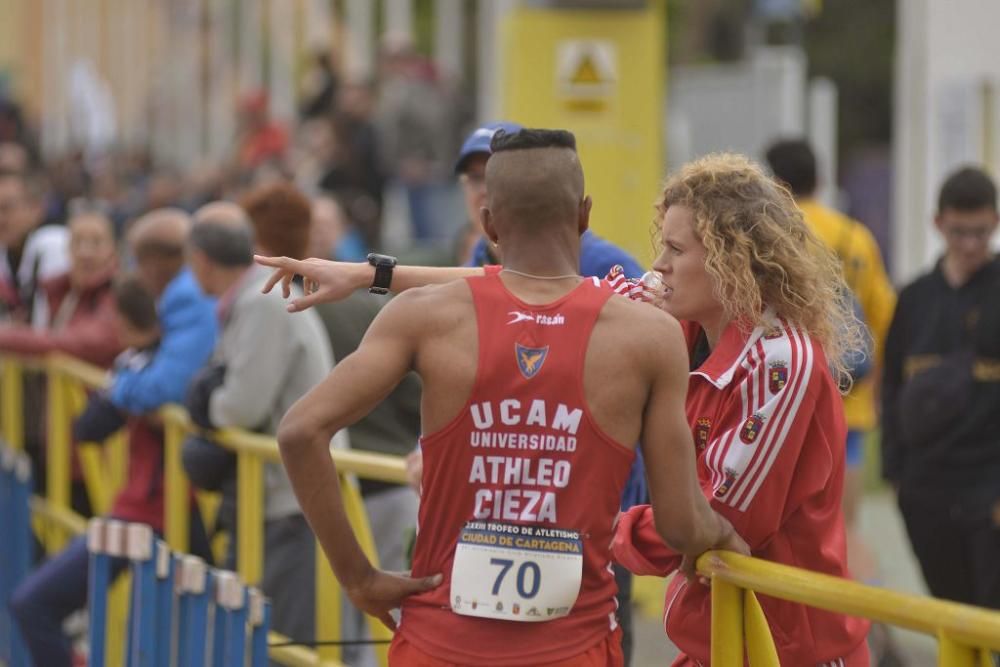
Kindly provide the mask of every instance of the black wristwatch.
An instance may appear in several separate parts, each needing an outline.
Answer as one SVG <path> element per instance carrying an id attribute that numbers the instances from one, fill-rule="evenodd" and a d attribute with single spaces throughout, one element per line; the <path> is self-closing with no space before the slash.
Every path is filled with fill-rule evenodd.
<path id="1" fill-rule="evenodd" d="M 368 253 L 367 258 L 369 264 L 375 267 L 375 273 L 373 282 L 369 289 L 369 293 L 383 295 L 388 293 L 391 283 L 393 270 L 397 263 L 397 259 L 392 256 L 374 253 Z"/>

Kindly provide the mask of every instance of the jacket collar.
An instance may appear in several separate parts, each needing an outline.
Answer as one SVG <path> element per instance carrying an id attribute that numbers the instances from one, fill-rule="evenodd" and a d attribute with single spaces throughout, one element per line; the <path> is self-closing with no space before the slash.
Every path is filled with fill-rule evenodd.
<path id="1" fill-rule="evenodd" d="M 763 319 L 764 323 L 749 331 L 738 322 L 732 321 L 725 327 L 717 343 L 706 360 L 690 374 L 703 377 L 720 390 L 730 384 L 734 377 L 738 368 L 752 347 L 767 333 L 780 325 L 772 310 L 767 308 Z M 700 332 L 700 326 L 694 330 Z"/>

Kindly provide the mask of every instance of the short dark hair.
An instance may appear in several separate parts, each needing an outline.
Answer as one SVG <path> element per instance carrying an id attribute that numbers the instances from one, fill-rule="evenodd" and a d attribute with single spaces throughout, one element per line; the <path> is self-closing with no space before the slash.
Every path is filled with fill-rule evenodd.
<path id="1" fill-rule="evenodd" d="M 241 199 L 240 204 L 251 221 L 258 242 L 263 249 L 272 254 L 286 256 L 296 259 L 303 259 L 307 256 L 311 221 L 311 201 L 294 183 L 287 181 L 277 181 L 256 187 Z"/>
<path id="2" fill-rule="evenodd" d="M 133 252 L 134 256 L 138 261 L 142 261 L 146 259 L 183 260 L 184 247 L 182 245 L 159 239 L 148 239 L 136 243 Z"/>
<path id="3" fill-rule="evenodd" d="M 254 250 L 252 233 L 250 229 L 243 225 L 220 224 L 206 221 L 194 225 L 191 230 L 188 241 L 191 245 L 203 252 L 211 262 L 227 267 L 242 267 L 250 265 L 253 261 Z"/>
<path id="4" fill-rule="evenodd" d="M 766 151 L 765 158 L 774 177 L 788 187 L 795 197 L 812 195 L 817 189 L 817 167 L 815 155 L 809 143 L 803 139 L 785 139 L 774 142 Z"/>
<path id="5" fill-rule="evenodd" d="M 144 285 L 137 276 L 129 274 L 121 277 L 115 281 L 113 291 L 116 309 L 122 317 L 128 321 L 133 327 L 141 331 L 148 331 L 158 326 L 159 322 L 155 297 Z"/>
<path id="6" fill-rule="evenodd" d="M 576 151 L 576 138 L 571 131 L 556 129 L 535 129 L 525 128 L 515 132 L 509 133 L 503 130 L 498 130 L 491 139 L 490 148 L 492 154 L 508 151 L 543 148 L 565 148 Z"/>
<path id="7" fill-rule="evenodd" d="M 997 211 L 997 190 L 993 181 L 986 172 L 979 168 L 971 166 L 967 166 L 956 171 L 947 178 L 942 186 L 939 194 L 937 210 L 939 214 L 948 209 L 960 211 L 971 211 L 987 208 Z"/>

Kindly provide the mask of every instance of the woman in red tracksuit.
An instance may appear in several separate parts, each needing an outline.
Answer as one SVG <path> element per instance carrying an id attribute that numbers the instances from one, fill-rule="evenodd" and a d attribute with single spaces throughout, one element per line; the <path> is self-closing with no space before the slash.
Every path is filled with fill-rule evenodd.
<path id="1" fill-rule="evenodd" d="M 845 423 L 836 377 L 848 372 L 841 359 L 860 340 L 858 326 L 845 299 L 836 258 L 808 231 L 790 195 L 744 157 L 715 154 L 688 165 L 667 181 L 658 209 L 663 250 L 653 267 L 663 276 L 662 307 L 684 323 L 691 361 L 686 413 L 696 442 L 699 480 L 714 509 L 731 521 L 756 557 L 837 576 L 848 577 L 841 500 L 843 488 Z M 759 597 L 784 667 L 868 666 L 865 621 L 763 596 Z M 667 590 L 664 622 L 667 633 L 683 653 L 674 665 L 709 665 L 710 648 L 710 588 L 677 575 Z M 616 560 L 637 574 L 665 576 L 678 568 L 681 558 L 657 537 L 648 505 L 629 510 L 619 522 L 614 548 Z"/>

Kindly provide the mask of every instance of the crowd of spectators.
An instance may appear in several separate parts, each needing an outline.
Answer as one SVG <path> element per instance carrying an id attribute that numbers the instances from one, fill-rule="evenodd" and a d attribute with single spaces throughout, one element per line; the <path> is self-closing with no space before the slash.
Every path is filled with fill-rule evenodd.
<path id="1" fill-rule="evenodd" d="M 452 263 L 450 235 L 466 221 L 446 219 L 453 207 L 440 206 L 442 189 L 458 195 L 449 166 L 463 124 L 449 93 L 409 43 L 387 43 L 378 84 L 341 80 L 328 60 L 318 59 L 320 74 L 305 98 L 295 125 L 272 119 L 265 90 L 245 95 L 239 106 L 239 135 L 227 159 L 182 171 L 141 151 L 43 156 L 31 123 L 12 100 L 4 100 L 0 139 L 0 353 L 36 356 L 62 352 L 109 371 L 107 388 L 93 393 L 71 427 L 75 446 L 98 442 L 125 428 L 129 445 L 127 482 L 112 502 L 110 517 L 149 524 L 159 535 L 164 531 L 163 427 L 156 410 L 169 403 L 185 405 L 200 430 L 183 444 L 183 464 L 193 486 L 222 494 L 218 515 L 204 522 L 192 497 L 191 550 L 220 566 L 236 567 L 236 457 L 212 438 L 213 430 L 232 427 L 272 436 L 283 413 L 355 348 L 383 302 L 366 295 L 305 313 L 289 313 L 280 294 L 260 292 L 269 272 L 253 263 L 254 253 L 358 260 L 382 245 L 420 244 L 445 249 L 440 260 Z M 261 586 L 273 602 L 273 628 L 297 641 L 314 642 L 315 543 L 280 464 L 264 468 L 264 564 Z M 73 665 L 73 638 L 64 634 L 64 620 L 86 604 L 86 544 L 81 537 L 59 554 L 38 554 L 38 566 L 9 602 L 36 665 Z M 411 377 L 374 414 L 330 444 L 401 455 L 411 452 L 419 435 L 419 381 Z M 384 565 L 402 570 L 415 526 L 417 495 L 407 486 L 366 481 L 360 485 Z M 27 374 L 24 385 L 25 444 L 34 464 L 36 488 L 46 487 L 46 389 L 43 376 Z M 383 193 L 396 187 L 412 208 L 405 220 L 386 226 Z M 86 517 L 93 513 L 74 453 L 72 508 Z M 359 613 L 345 616 L 345 636 L 360 637 L 364 631 Z M 403 231 L 401 239 L 386 238 L 389 228 Z"/>

